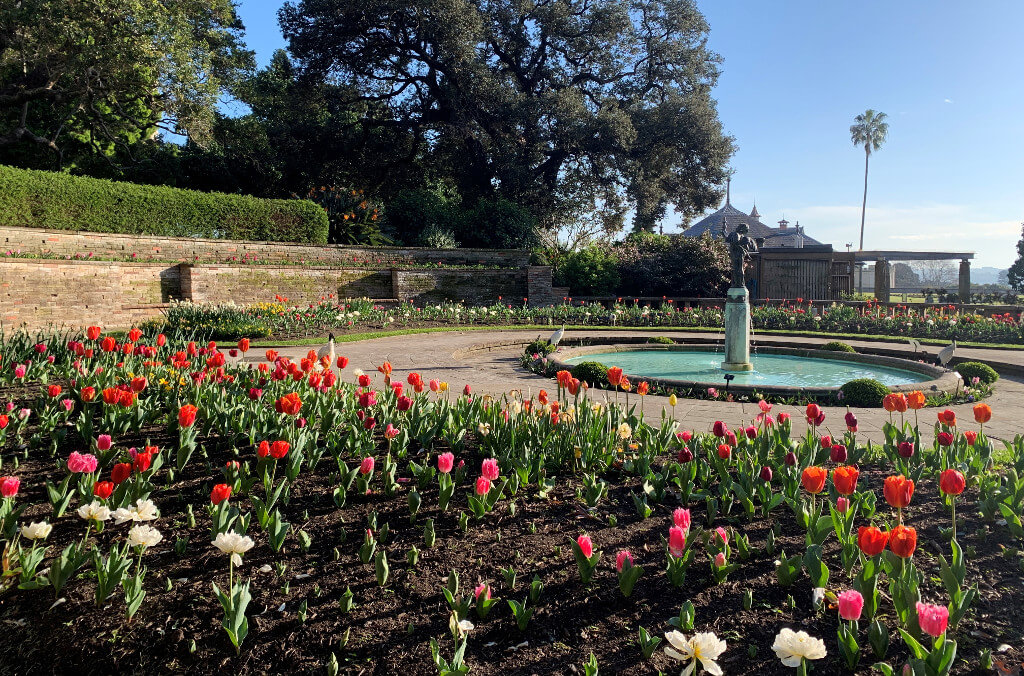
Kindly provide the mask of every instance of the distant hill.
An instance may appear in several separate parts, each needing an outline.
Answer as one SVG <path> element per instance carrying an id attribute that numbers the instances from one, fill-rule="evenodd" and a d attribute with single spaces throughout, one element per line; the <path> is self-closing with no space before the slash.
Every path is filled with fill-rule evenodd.
<path id="1" fill-rule="evenodd" d="M 994 284 L 998 283 L 999 273 L 1004 271 L 1004 269 L 993 267 L 976 267 L 972 266 L 971 271 L 971 279 L 972 283 L 981 284 Z"/>

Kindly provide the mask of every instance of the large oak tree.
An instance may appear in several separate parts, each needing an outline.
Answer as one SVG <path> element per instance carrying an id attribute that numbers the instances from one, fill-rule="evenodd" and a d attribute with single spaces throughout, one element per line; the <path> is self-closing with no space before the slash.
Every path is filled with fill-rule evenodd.
<path id="1" fill-rule="evenodd" d="M 687 218 L 717 204 L 732 143 L 722 132 L 711 91 L 717 79 L 719 58 L 706 48 L 707 24 L 691 0 L 431 0 L 413 3 L 397 0 L 301 0 L 287 3 L 280 11 L 281 25 L 291 51 L 308 78 L 329 80 L 356 93 L 353 98 L 382 105 L 362 108 L 377 113 L 358 122 L 365 127 L 391 128 L 412 141 L 421 161 L 436 174 L 449 174 L 465 197 L 506 197 L 527 206 L 544 226 L 553 227 L 590 217 L 602 218 L 608 230 L 617 230 L 632 211 L 637 229 L 652 229 L 670 206 Z M 409 157 L 407 147 L 395 149 L 395 156 Z"/>

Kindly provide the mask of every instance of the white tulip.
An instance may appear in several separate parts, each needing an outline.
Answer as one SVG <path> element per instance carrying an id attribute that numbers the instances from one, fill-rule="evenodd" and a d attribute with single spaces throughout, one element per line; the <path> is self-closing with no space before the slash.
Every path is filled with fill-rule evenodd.
<path id="1" fill-rule="evenodd" d="M 35 540 L 46 539 L 52 530 L 52 525 L 44 521 L 42 522 L 32 522 L 31 524 L 22 527 L 21 532 L 22 536 L 28 539 Z"/>
<path id="2" fill-rule="evenodd" d="M 697 633 L 688 641 L 683 633 L 673 630 L 665 634 L 667 640 L 670 645 L 665 647 L 665 652 L 670 658 L 683 662 L 690 663 L 681 671 L 681 676 L 689 676 L 695 672 L 698 662 L 705 671 L 713 676 L 722 676 L 723 671 L 716 661 L 726 649 L 727 645 L 725 641 L 720 639 L 712 632 Z"/>
<path id="3" fill-rule="evenodd" d="M 163 538 L 162 534 L 155 528 L 147 525 L 136 525 L 131 528 L 128 535 L 128 541 L 132 546 L 139 547 L 152 547 L 159 543 Z"/>
<path id="4" fill-rule="evenodd" d="M 788 628 L 783 628 L 776 637 L 772 648 L 785 666 L 795 668 L 799 667 L 803 659 L 814 660 L 823 658 L 828 654 L 824 642 L 820 639 L 812 637 L 803 631 L 796 632 Z"/>
<path id="5" fill-rule="evenodd" d="M 80 506 L 77 512 L 80 517 L 85 520 L 91 520 L 99 522 L 104 522 L 110 519 L 112 514 L 110 509 L 97 500 L 95 500 L 89 504 Z"/>
<path id="6" fill-rule="evenodd" d="M 241 555 L 250 550 L 254 545 L 254 541 L 250 537 L 241 535 L 233 531 L 218 534 L 212 544 L 224 553 L 230 554 L 232 563 L 239 566 L 242 562 Z"/>

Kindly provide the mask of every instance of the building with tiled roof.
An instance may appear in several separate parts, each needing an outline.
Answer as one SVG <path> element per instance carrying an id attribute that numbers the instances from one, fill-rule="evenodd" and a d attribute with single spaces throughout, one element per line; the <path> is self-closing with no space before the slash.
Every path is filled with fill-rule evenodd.
<path id="1" fill-rule="evenodd" d="M 771 227 L 762 222 L 755 203 L 752 211 L 748 214 L 730 205 L 729 188 L 727 183 L 727 192 L 725 205 L 720 209 L 687 228 L 682 234 L 688 237 L 698 237 L 706 233 L 714 237 L 724 237 L 735 230 L 740 223 L 747 223 L 749 230 L 749 236 L 763 241 L 763 248 L 801 248 L 815 246 L 828 246 L 808 236 L 798 222 L 791 227 L 789 222 L 784 218 L 778 222 L 778 227 Z"/>

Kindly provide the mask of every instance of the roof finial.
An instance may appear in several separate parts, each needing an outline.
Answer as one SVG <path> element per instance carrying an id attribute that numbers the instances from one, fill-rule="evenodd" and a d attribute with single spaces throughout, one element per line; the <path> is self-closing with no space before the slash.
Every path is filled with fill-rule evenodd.
<path id="1" fill-rule="evenodd" d="M 735 169 L 729 168 L 725 170 L 727 186 L 726 203 L 727 206 L 730 205 L 731 179 L 731 176 L 735 173 Z"/>

